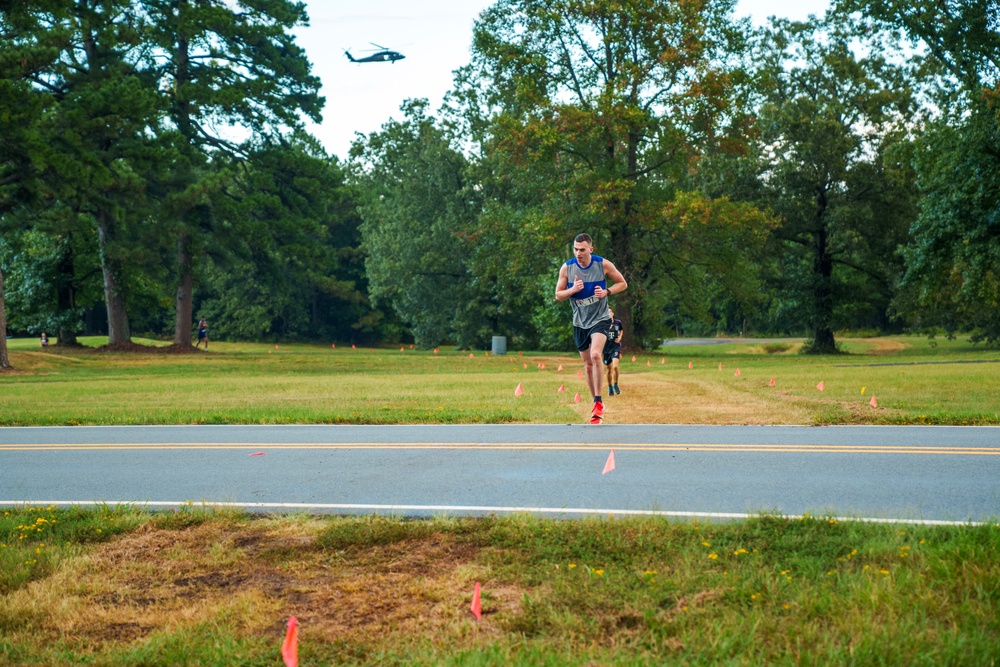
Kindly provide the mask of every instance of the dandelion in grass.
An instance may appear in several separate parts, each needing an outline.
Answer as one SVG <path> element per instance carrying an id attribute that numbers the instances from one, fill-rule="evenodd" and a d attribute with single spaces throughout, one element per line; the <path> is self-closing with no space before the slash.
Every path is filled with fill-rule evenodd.
<path id="1" fill-rule="evenodd" d="M 708 554 L 708 558 L 713 560 L 718 559 L 718 554 L 714 552 L 712 552 Z"/>
<path id="2" fill-rule="evenodd" d="M 709 542 L 704 541 L 700 544 L 705 547 L 709 547 L 711 546 Z"/>
<path id="3" fill-rule="evenodd" d="M 569 569 L 573 569 L 577 567 L 578 566 L 574 563 L 569 563 L 568 566 Z"/>
<path id="4" fill-rule="evenodd" d="M 595 569 L 594 571 L 598 576 L 602 576 L 602 578 L 604 574 L 604 570 L 602 569 Z"/>
<path id="5" fill-rule="evenodd" d="M 884 569 L 880 569 L 879 572 L 880 574 L 887 575 L 889 574 L 889 571 Z"/>

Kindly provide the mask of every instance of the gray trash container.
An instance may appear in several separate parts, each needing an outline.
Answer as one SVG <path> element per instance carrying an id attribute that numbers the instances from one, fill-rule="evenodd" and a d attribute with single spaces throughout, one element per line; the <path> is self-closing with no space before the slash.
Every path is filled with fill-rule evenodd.
<path id="1" fill-rule="evenodd" d="M 506 336 L 492 336 L 492 354 L 497 355 L 506 354 L 507 350 Z"/>

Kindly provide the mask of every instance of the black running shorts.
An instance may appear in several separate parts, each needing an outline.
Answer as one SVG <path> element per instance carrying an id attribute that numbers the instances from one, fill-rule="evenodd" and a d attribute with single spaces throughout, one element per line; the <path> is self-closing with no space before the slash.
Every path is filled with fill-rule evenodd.
<path id="1" fill-rule="evenodd" d="M 583 352 L 588 350 L 591 345 L 591 339 L 593 334 L 602 334 L 607 337 L 610 331 L 613 322 L 610 318 L 588 329 L 585 329 L 574 326 L 574 341 L 579 351 Z"/>

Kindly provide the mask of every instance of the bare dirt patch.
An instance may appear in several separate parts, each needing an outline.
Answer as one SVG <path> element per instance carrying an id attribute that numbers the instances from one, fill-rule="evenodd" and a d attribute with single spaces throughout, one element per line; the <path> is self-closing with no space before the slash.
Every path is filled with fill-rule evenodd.
<path id="1" fill-rule="evenodd" d="M 887 355 L 899 353 L 907 349 L 908 345 L 900 341 L 877 338 L 870 338 L 868 339 L 859 339 L 860 342 L 864 342 L 872 347 L 868 351 L 869 354 Z"/>
<path id="2" fill-rule="evenodd" d="M 809 423 L 814 407 L 808 400 L 776 392 L 758 396 L 739 385 L 728 387 L 693 373 L 689 376 L 667 375 L 656 373 L 629 373 L 622 375 L 620 383 L 622 394 L 605 398 L 605 423 L 632 424 L 658 423 L 711 424 L 743 424 L 748 425 Z M 583 422 L 590 413 L 590 406 L 582 402 L 574 407 Z"/>
<path id="3" fill-rule="evenodd" d="M 399 639 L 448 633 L 451 626 L 470 617 L 468 611 L 474 580 L 488 582 L 488 572 L 474 562 L 480 547 L 458 541 L 454 535 L 434 534 L 427 538 L 349 550 L 322 549 L 313 536 L 251 524 L 228 525 L 212 522 L 182 530 L 166 530 L 148 526 L 94 549 L 79 566 L 72 585 L 75 597 L 47 616 L 35 630 L 54 638 L 69 632 L 96 642 L 127 642 L 189 623 L 206 622 L 221 612 L 237 616 L 248 633 L 280 638 L 288 616 L 297 616 L 306 635 L 330 641 L 375 642 L 389 634 Z M 483 601 L 487 615 L 502 610 L 517 611 L 524 590 L 489 585 L 490 595 Z"/>

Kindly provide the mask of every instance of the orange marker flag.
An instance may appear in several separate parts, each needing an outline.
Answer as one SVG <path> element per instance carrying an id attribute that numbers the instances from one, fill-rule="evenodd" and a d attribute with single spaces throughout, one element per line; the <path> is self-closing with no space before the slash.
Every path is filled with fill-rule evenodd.
<path id="1" fill-rule="evenodd" d="M 434 354 L 438 354 L 438 348 L 434 348 L 433 351 Z"/>
<path id="2" fill-rule="evenodd" d="M 544 370 L 546 367 L 545 363 L 541 363 L 540 365 L 540 369 Z"/>
<path id="3" fill-rule="evenodd" d="M 274 345 L 275 349 L 279 349 L 279 345 L 277 344 Z"/>
<path id="4" fill-rule="evenodd" d="M 632 362 L 636 362 L 636 360 L 637 360 L 635 355 L 633 355 L 631 360 Z"/>
<path id="5" fill-rule="evenodd" d="M 615 469 L 614 449 L 612 449 L 602 472 L 602 475 L 606 474 Z"/>
<path id="6" fill-rule="evenodd" d="M 665 364 L 665 358 L 661 358 L 660 364 L 663 365 Z"/>
<path id="7" fill-rule="evenodd" d="M 527 369 L 528 368 L 528 364 L 524 363 L 523 366 L 524 369 Z"/>
<path id="8" fill-rule="evenodd" d="M 351 348 L 354 349 L 356 349 L 356 345 L 352 344 Z"/>
<path id="9" fill-rule="evenodd" d="M 688 368 L 691 369 L 693 369 L 693 362 L 689 362 Z"/>
<path id="10" fill-rule="evenodd" d="M 737 368 L 734 374 L 735 377 L 739 377 L 741 374 L 741 373 L 739 368 Z"/>
<path id="11" fill-rule="evenodd" d="M 556 370 L 561 372 L 563 370 L 563 366 L 560 364 Z"/>
<path id="12" fill-rule="evenodd" d="M 564 384 L 561 384 L 558 389 L 557 392 L 558 393 L 563 393 L 565 390 Z"/>
<path id="13" fill-rule="evenodd" d="M 486 351 L 484 354 L 485 357 L 489 357 L 489 351 Z"/>
<path id="14" fill-rule="evenodd" d="M 512 364 L 514 361 L 512 357 L 509 357 L 509 360 Z"/>
<path id="15" fill-rule="evenodd" d="M 577 375 L 578 378 L 582 378 L 583 376 L 583 372 L 582 370 L 578 370 Z"/>
<path id="16" fill-rule="evenodd" d="M 470 608 L 471 613 L 475 616 L 476 620 L 481 620 L 482 613 L 481 596 L 481 584 L 477 581 L 475 584 L 474 592 L 472 602 Z"/>
<path id="17" fill-rule="evenodd" d="M 523 388 L 521 383 L 519 383 L 516 388 L 514 393 L 515 397 L 520 397 L 524 392 Z"/>
<path id="18" fill-rule="evenodd" d="M 474 358 L 474 353 L 469 352 L 471 353 L 469 353 L 469 358 Z"/>
<path id="19" fill-rule="evenodd" d="M 335 349 L 336 347 L 335 343 L 332 343 L 331 346 L 332 349 Z"/>
<path id="20" fill-rule="evenodd" d="M 647 367 L 651 367 L 651 361 L 649 360 L 647 360 Z"/>
<path id="21" fill-rule="evenodd" d="M 817 386 L 816 388 L 820 391 L 824 391 L 824 382 L 822 381 L 820 381 Z"/>
<path id="22" fill-rule="evenodd" d="M 286 667 L 298 667 L 298 646 L 297 629 L 298 623 L 296 617 L 289 617 L 286 636 L 281 648 L 281 653 Z"/>
<path id="23" fill-rule="evenodd" d="M 723 366 L 721 362 L 720 362 L 718 366 L 718 369 L 720 372 L 723 368 Z"/>
<path id="24" fill-rule="evenodd" d="M 408 348 L 412 350 L 414 347 L 413 343 L 412 345 L 411 343 Z"/>
<path id="25" fill-rule="evenodd" d="M 523 351 L 519 351 L 519 356 L 523 356 Z"/>
<path id="26" fill-rule="evenodd" d="M 401 352 L 405 350 L 404 349 L 402 346 L 400 349 Z"/>
<path id="27" fill-rule="evenodd" d="M 878 407 L 876 397 L 874 393 L 872 395 L 871 401 L 868 403 L 872 406 L 870 407 L 876 408 Z"/>
<path id="28" fill-rule="evenodd" d="M 774 387 L 775 385 L 775 379 L 773 376 L 770 380 L 769 385 L 770 387 Z"/>
<path id="29" fill-rule="evenodd" d="M 581 401 L 581 397 L 579 393 L 576 393 L 574 400 L 575 403 L 579 403 Z"/>

